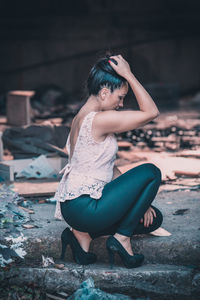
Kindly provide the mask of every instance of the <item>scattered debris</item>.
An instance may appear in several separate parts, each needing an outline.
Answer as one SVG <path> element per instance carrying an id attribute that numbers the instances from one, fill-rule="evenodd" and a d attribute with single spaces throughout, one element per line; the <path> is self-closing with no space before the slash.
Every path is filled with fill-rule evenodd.
<path id="1" fill-rule="evenodd" d="M 0 252 L 0 265 L 5 268 L 5 265 L 13 262 L 12 257 L 18 257 L 23 259 L 26 253 L 23 247 L 22 242 L 26 240 L 22 232 L 21 232 L 15 227 L 26 226 L 32 226 L 26 223 L 31 222 L 30 213 L 33 213 L 33 210 L 30 210 L 24 207 L 29 205 L 26 200 L 17 193 L 12 190 L 13 185 L 8 186 L 4 184 L 0 188 L 0 229 L 7 229 L 4 232 L 4 240 L 8 242 L 12 241 L 12 245 L 1 245 Z"/>
<path id="2" fill-rule="evenodd" d="M 45 203 L 47 202 L 43 199 L 44 200 L 39 200 L 38 203 L 41 204 Z"/>
<path id="3" fill-rule="evenodd" d="M 58 269 L 64 269 L 65 265 L 64 267 L 64 264 L 55 264 L 54 267 Z"/>
<path id="4" fill-rule="evenodd" d="M 0 290 L 1 300 L 30 300 L 28 299 L 33 300 L 31 299 L 38 300 L 47 300 L 46 294 L 45 291 L 42 290 L 38 288 L 34 285 L 29 284 L 29 285 L 18 286 L 13 284 L 9 284 L 5 285 L 5 284 L 0 286 Z M 61 300 L 66 300 L 67 298 L 63 299 Z"/>
<path id="5" fill-rule="evenodd" d="M 132 143 L 125 141 L 120 141 L 119 139 L 118 144 L 118 148 L 119 146 L 120 150 L 130 150 L 132 147 L 133 146 Z"/>
<path id="6" fill-rule="evenodd" d="M 57 292 L 58 295 L 65 297 L 65 298 L 69 296 L 67 293 L 63 292 Z"/>
<path id="7" fill-rule="evenodd" d="M 40 155 L 39 157 L 33 160 L 33 162 L 32 162 L 19 173 L 16 176 L 16 178 L 24 177 L 29 178 L 57 178 L 57 172 L 49 163 L 45 155 Z"/>
<path id="8" fill-rule="evenodd" d="M 58 296 L 53 295 L 49 293 L 46 293 L 46 295 L 49 299 L 58 300 L 64 300 L 67 298 L 62 298 Z M 68 296 L 67 293 L 66 295 Z M 66 297 L 66 296 L 65 295 L 65 297 Z"/>
<path id="9" fill-rule="evenodd" d="M 120 140 L 127 141 L 140 148 L 145 148 L 155 149 L 156 152 L 167 151 L 174 152 L 183 149 L 192 149 L 196 150 L 196 149 L 200 144 L 200 132 L 199 130 L 200 124 L 191 128 L 187 128 L 181 127 L 177 125 L 167 127 L 167 123 L 165 128 L 159 128 L 159 121 L 157 126 L 153 125 L 147 125 L 140 129 L 137 129 L 120 134 Z M 165 123 L 162 119 L 162 127 L 164 122 Z"/>
<path id="10" fill-rule="evenodd" d="M 51 265 L 55 265 L 55 263 L 52 257 L 44 257 L 42 254 L 42 265 L 43 267 L 47 267 Z"/>
<path id="11" fill-rule="evenodd" d="M 22 226 L 27 229 L 30 229 L 36 227 L 34 225 L 30 224 L 23 224 Z"/>
<path id="12" fill-rule="evenodd" d="M 0 162 L 0 175 L 4 181 L 14 182 L 16 179 L 19 185 L 19 179 L 18 181 L 19 177 L 21 182 L 22 181 L 20 177 L 25 177 L 25 180 L 28 176 L 29 181 L 26 182 L 30 182 L 30 178 L 37 179 L 42 179 L 47 177 L 45 176 L 49 174 L 44 174 L 45 177 L 39 176 L 42 170 L 42 174 L 48 170 L 52 169 L 54 176 L 51 176 L 46 179 L 51 180 L 59 180 L 60 178 L 59 171 L 65 166 L 69 159 L 57 156 L 51 156 L 50 154 L 47 156 L 43 156 L 23 159 L 7 160 L 2 161 L 4 162 Z M 33 165 L 40 168 L 39 173 L 37 172 L 38 170 L 36 169 L 36 173 L 33 172 Z M 43 165 L 38 164 L 38 159 L 42 164 Z M 23 174 L 25 169 L 25 174 L 20 175 L 22 172 Z M 37 164 L 37 166 L 34 165 Z M 33 175 L 33 177 L 30 176 Z M 57 176 L 54 175 L 56 174 Z"/>
<path id="13" fill-rule="evenodd" d="M 63 270 L 61 269 L 64 269 L 65 265 L 63 264 L 57 264 L 55 263 L 53 258 L 51 257 L 46 257 L 42 255 L 42 266 L 45 267 L 52 266 L 52 264 L 55 268 Z"/>
<path id="14" fill-rule="evenodd" d="M 150 234 L 157 236 L 169 236 L 172 234 L 163 228 L 161 227 L 160 227 L 154 231 L 150 232 Z"/>
<path id="15" fill-rule="evenodd" d="M 52 204 L 56 204 L 56 202 L 57 200 L 53 197 L 49 198 L 48 198 L 44 201 L 47 203 Z"/>
<path id="16" fill-rule="evenodd" d="M 15 159 L 30 158 L 44 154 L 53 153 L 63 157 L 67 157 L 67 153 L 63 149 L 65 146 L 66 141 L 69 131 L 69 127 L 63 125 L 59 126 L 47 126 L 31 125 L 24 127 L 16 127 L 8 128 L 4 130 L 2 138 L 4 149 L 8 149 L 11 153 Z"/>
<path id="17" fill-rule="evenodd" d="M 159 167 L 161 171 L 162 175 L 162 183 L 159 189 L 159 191 L 183 190 L 184 189 L 196 190 L 200 189 L 200 178 L 199 174 L 200 166 L 200 160 L 192 157 L 179 157 L 175 154 L 170 153 L 166 152 L 155 153 L 155 151 L 145 150 L 141 151 L 136 147 L 129 151 L 118 151 L 118 157 L 115 164 L 123 174 L 130 169 L 144 163 L 152 163 Z"/>
<path id="18" fill-rule="evenodd" d="M 195 177 L 199 178 L 200 176 L 200 172 L 193 172 L 185 171 L 175 170 L 174 172 L 176 176 L 182 176 L 191 177 Z"/>
<path id="19" fill-rule="evenodd" d="M 24 198 L 22 197 L 17 193 L 12 190 L 11 189 L 12 186 L 8 186 L 4 184 L 0 187 L 0 228 L 11 228 L 14 226 L 20 226 L 30 221 L 30 217 L 28 212 L 21 208 L 23 204 L 23 202 L 26 202 Z M 22 204 L 19 207 L 18 204 Z"/>
<path id="20" fill-rule="evenodd" d="M 18 205 L 18 207 L 22 209 L 30 214 L 34 214 L 35 212 L 32 210 L 26 208 Z"/>
<path id="21" fill-rule="evenodd" d="M 162 185 L 159 188 L 159 192 L 163 191 L 167 192 L 174 191 L 182 191 L 180 190 L 187 191 L 198 190 L 200 189 L 200 185 L 199 184 L 195 186 L 180 185 L 172 184 L 166 184 L 166 183 Z"/>
<path id="22" fill-rule="evenodd" d="M 81 283 L 80 288 L 76 290 L 76 292 L 71 295 L 68 299 L 69 300 L 75 300 L 82 299 L 87 300 L 92 299 L 96 299 L 115 300 L 130 300 L 132 299 L 128 296 L 116 293 L 114 294 L 110 294 L 105 292 L 98 288 L 95 288 L 94 281 L 92 277 L 89 277 L 88 279 Z M 145 300 L 144 297 L 143 300 Z M 146 300 L 148 299 L 147 297 Z"/>
<path id="23" fill-rule="evenodd" d="M 177 156 L 187 157 L 200 158 L 200 149 L 195 149 L 197 150 L 184 150 L 180 152 L 179 152 L 175 155 Z"/>
<path id="24" fill-rule="evenodd" d="M 27 254 L 25 250 L 23 248 L 23 242 L 28 238 L 24 237 L 23 233 L 19 233 L 21 234 L 17 237 L 9 236 L 5 238 L 6 241 L 10 241 L 13 243 L 9 246 L 3 245 L 0 244 L 0 265 L 1 267 L 5 267 L 8 264 L 12 263 L 13 261 L 12 257 L 23 259 L 26 254 Z"/>
<path id="25" fill-rule="evenodd" d="M 140 128 L 126 132 L 117 134 L 119 150 L 117 154 L 116 166 L 119 166 L 123 174 L 129 169 L 145 162 L 151 162 L 157 165 L 162 171 L 162 185 L 160 189 L 166 191 L 188 189 L 199 189 L 200 185 L 199 173 L 200 167 L 199 157 L 200 157 L 199 147 L 200 143 L 200 121 L 198 111 L 178 111 L 174 112 L 163 113 L 153 121 Z M 32 125 L 25 128 L 12 128 L 6 129 L 3 135 L 4 147 L 4 151 L 14 151 L 17 158 L 38 156 L 44 153 L 62 155 L 58 153 L 65 145 L 67 136 L 69 132 L 73 116 L 77 113 L 80 103 L 78 103 L 73 107 L 69 105 L 66 117 L 61 115 L 59 121 L 57 116 L 57 126 L 52 125 L 53 117 L 47 121 L 40 120 L 40 125 Z M 47 189 L 52 192 L 47 195 L 52 197 L 57 188 L 57 184 Z M 187 184 L 187 178 L 195 178 L 194 184 Z M 49 198 L 45 201 L 52 204 L 54 199 Z M 178 182 L 180 177 L 184 179 L 180 184 Z M 37 190 L 32 192 L 37 196 Z M 65 155 L 67 160 L 67 154 L 65 148 Z M 38 147 L 42 147 L 41 152 Z M 37 178 L 41 178 L 38 173 Z M 27 191 L 31 190 L 28 187 Z"/>
<path id="26" fill-rule="evenodd" d="M 5 268 L 6 264 L 10 264 L 13 261 L 11 257 L 17 257 L 17 255 L 15 251 L 4 245 L 0 244 L 0 266 Z"/>
<path id="27" fill-rule="evenodd" d="M 43 85 L 39 87 L 35 90 L 35 93 L 31 99 L 31 105 L 33 110 L 34 116 L 35 117 L 46 118 L 51 116 L 55 113 L 57 117 L 60 115 L 62 116 L 66 114 L 66 104 L 66 100 L 68 100 L 70 96 L 69 95 L 65 90 L 58 86 L 54 84 L 46 84 L 48 85 Z"/>
<path id="28" fill-rule="evenodd" d="M 183 215 L 187 213 L 190 209 L 186 208 L 188 209 L 181 209 L 177 210 L 172 214 L 175 215 Z"/>

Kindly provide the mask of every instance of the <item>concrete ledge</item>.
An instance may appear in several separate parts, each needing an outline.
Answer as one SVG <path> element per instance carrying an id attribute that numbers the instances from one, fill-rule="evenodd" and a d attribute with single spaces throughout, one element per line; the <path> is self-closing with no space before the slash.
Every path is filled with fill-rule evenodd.
<path id="1" fill-rule="evenodd" d="M 163 192 L 159 194 L 154 201 L 153 205 L 159 208 L 163 214 L 163 222 L 162 227 L 170 232 L 172 236 L 155 236 L 148 234 L 133 236 L 132 241 L 133 251 L 143 253 L 145 257 L 144 264 L 151 263 L 169 264 L 189 266 L 189 265 L 200 266 L 200 226 L 199 222 L 200 208 L 200 200 L 198 191 L 180 192 Z M 60 236 L 62 232 L 67 225 L 65 221 L 59 221 L 54 218 L 55 205 L 49 204 L 34 204 L 33 207 L 35 214 L 31 214 L 32 222 L 40 228 L 26 229 L 18 228 L 28 238 L 24 245 L 27 252 L 25 259 L 34 260 L 41 260 L 41 255 L 50 256 L 57 260 L 60 255 L 61 245 Z M 103 263 L 107 263 L 108 259 L 105 245 L 106 237 L 101 237 L 92 241 L 90 250 L 95 252 L 98 257 L 98 262 Z M 186 215 L 172 215 L 177 209 L 190 208 Z M 72 261 L 71 250 L 68 245 L 65 261 L 69 262 Z M 5 244 L 4 237 L 8 235 L 5 229 L 1 229 L 0 243 Z M 122 265 L 120 258 L 116 254 L 116 264 Z"/>
<path id="2" fill-rule="evenodd" d="M 59 292 L 63 291 L 71 294 L 78 288 L 83 281 L 90 277 L 92 277 L 95 283 L 95 287 L 110 293 L 119 293 L 128 295 L 134 297 L 144 296 L 155 297 L 150 299 L 167 299 L 182 299 L 199 299 L 200 291 L 200 272 L 192 268 L 169 265 L 154 265 L 152 264 L 139 267 L 140 268 L 129 269 L 117 267 L 110 269 L 106 264 L 96 264 L 85 266 L 79 266 L 74 263 L 67 263 L 62 271 L 54 268 L 11 268 L 9 271 L 1 272 L 0 277 L 2 285 L 6 282 L 6 284 L 12 285 L 12 284 L 21 286 L 23 285 L 32 284 L 47 291 Z"/>
<path id="3" fill-rule="evenodd" d="M 136 253 L 144 253 L 145 258 L 144 264 L 152 263 L 172 264 L 190 266 L 188 265 L 199 266 L 199 260 L 200 246 L 194 241 L 190 241 L 186 239 L 181 241 L 176 241 L 172 239 L 166 241 L 166 238 L 162 237 L 153 237 L 149 235 L 143 235 L 132 238 L 132 242 L 133 248 Z M 61 250 L 61 243 L 59 237 L 57 239 L 53 238 L 43 239 L 33 238 L 31 239 L 29 238 L 24 247 L 27 252 L 26 258 L 31 259 L 35 259 L 42 255 L 51 256 L 55 259 L 59 259 L 60 254 Z M 98 261 L 101 263 L 108 263 L 108 257 L 105 244 L 107 237 L 105 236 L 94 240 L 91 244 L 90 251 L 95 252 L 98 257 Z M 68 246 L 65 257 L 65 261 L 68 262 L 73 261 L 70 247 Z M 121 261 L 118 255 L 116 255 L 115 258 L 117 264 L 122 265 Z"/>

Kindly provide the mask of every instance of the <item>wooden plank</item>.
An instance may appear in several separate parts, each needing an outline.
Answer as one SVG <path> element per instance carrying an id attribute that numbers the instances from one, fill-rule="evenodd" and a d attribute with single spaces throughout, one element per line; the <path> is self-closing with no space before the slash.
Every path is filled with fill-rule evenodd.
<path id="1" fill-rule="evenodd" d="M 171 136 L 163 137 L 153 137 L 152 136 L 151 141 L 158 142 L 177 142 L 177 139 L 180 138 L 174 135 L 169 135 Z"/>
<path id="2" fill-rule="evenodd" d="M 200 149 L 196 149 L 198 150 L 185 150 L 176 154 L 177 158 L 179 156 L 183 157 L 187 157 L 200 158 Z"/>
<path id="3" fill-rule="evenodd" d="M 182 176 L 191 177 L 195 177 L 199 178 L 200 176 L 200 172 L 185 171 L 179 170 L 175 170 L 174 172 L 176 176 Z"/>
<path id="4" fill-rule="evenodd" d="M 55 194 L 57 187 L 59 183 L 58 181 L 48 181 L 50 182 L 38 180 L 37 181 L 29 180 L 31 181 L 15 182 L 12 184 L 14 185 L 13 190 L 21 195 L 21 196 L 26 197 L 35 197 L 42 196 L 40 197 L 47 196 L 52 196 Z"/>

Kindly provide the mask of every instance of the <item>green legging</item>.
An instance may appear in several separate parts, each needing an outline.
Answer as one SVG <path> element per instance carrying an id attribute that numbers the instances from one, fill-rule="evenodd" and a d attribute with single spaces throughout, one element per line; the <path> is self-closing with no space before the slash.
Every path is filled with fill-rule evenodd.
<path id="1" fill-rule="evenodd" d="M 73 228 L 82 232 L 88 232 L 93 239 L 103 235 L 118 233 L 129 237 L 134 234 L 148 233 L 160 227 L 163 219 L 161 212 L 151 204 L 155 197 L 161 181 L 161 174 L 160 169 L 153 164 L 149 163 L 145 163 L 143 164 L 131 169 L 105 185 L 100 199 L 95 199 L 86 194 L 84 194 L 74 199 L 61 202 L 61 210 L 64 220 Z M 144 215 L 144 214 L 150 206 L 154 208 L 156 212 L 156 217 L 153 217 L 153 223 L 147 227 L 144 227 L 144 222 L 140 224 L 140 220 Z"/>

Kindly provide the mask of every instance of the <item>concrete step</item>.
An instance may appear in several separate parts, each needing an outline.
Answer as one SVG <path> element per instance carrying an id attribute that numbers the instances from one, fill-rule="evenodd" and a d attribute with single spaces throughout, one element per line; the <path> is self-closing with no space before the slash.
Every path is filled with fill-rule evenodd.
<path id="1" fill-rule="evenodd" d="M 145 258 L 144 263 L 154 263 L 173 264 L 189 266 L 190 265 L 199 266 L 200 253 L 199 249 L 200 245 L 196 241 L 185 238 L 178 240 L 172 237 L 156 237 L 149 234 L 134 236 L 132 239 L 132 246 L 135 252 L 144 254 Z M 56 232 L 57 235 L 45 237 L 46 236 L 41 237 L 35 236 L 29 237 L 24 247 L 27 253 L 27 257 L 30 261 L 30 259 L 34 259 L 41 255 L 50 256 L 56 259 L 60 257 L 61 248 L 61 244 L 59 235 L 57 231 Z M 105 262 L 108 263 L 108 257 L 105 243 L 108 236 L 104 236 L 94 240 L 91 243 L 90 251 L 91 251 L 97 254 L 98 260 L 101 263 Z M 70 247 L 68 245 L 66 252 L 65 261 L 73 261 Z M 115 259 L 118 265 L 122 265 L 122 263 L 119 256 L 116 254 Z M 53 234 L 54 232 L 50 230 L 49 234 Z M 33 235 L 35 233 L 32 231 Z"/>
<path id="2" fill-rule="evenodd" d="M 108 262 L 108 258 L 105 246 L 106 236 L 98 238 L 92 241 L 90 251 L 94 251 L 98 257 L 97 263 L 87 266 L 82 266 L 75 263 L 72 258 L 71 250 L 68 245 L 66 256 L 64 262 L 59 259 L 61 247 L 60 236 L 66 225 L 65 221 L 59 221 L 54 218 L 55 205 L 49 204 L 34 204 L 32 208 L 36 213 L 30 215 L 37 228 L 29 229 L 18 227 L 27 239 L 24 243 L 24 247 L 27 253 L 24 260 L 19 264 L 14 265 L 1 271 L 0 276 L 0 280 L 2 284 L 6 282 L 10 284 L 20 285 L 24 285 L 33 283 L 48 291 L 64 291 L 68 293 L 73 293 L 83 281 L 90 277 L 94 279 L 96 287 L 111 293 L 117 293 L 126 294 L 134 298 L 143 296 L 152 299 L 182 299 L 199 299 L 200 291 L 200 233 L 199 214 L 200 216 L 199 193 L 198 191 L 178 192 L 160 192 L 152 204 L 157 207 L 162 211 L 164 217 L 162 227 L 171 233 L 171 236 L 162 237 L 149 234 L 133 236 L 131 240 L 134 252 L 144 253 L 145 259 L 143 265 L 138 268 L 128 269 L 124 267 L 119 257 L 116 255 L 114 269 L 110 269 Z M 52 257 L 56 263 L 64 263 L 65 267 L 62 271 L 55 268 L 42 268 L 42 255 Z M 7 229 L 1 229 L 0 243 L 6 244 L 5 239 L 8 234 Z M 186 214 L 182 215 L 174 215 L 175 210 L 189 208 Z"/>
<path id="3" fill-rule="evenodd" d="M 199 192 L 195 191 L 185 192 L 176 192 L 167 193 L 162 191 L 154 200 L 153 205 L 159 208 L 163 214 L 163 222 L 161 226 L 172 234 L 169 237 L 154 236 L 150 234 L 134 235 L 131 240 L 134 252 L 143 253 L 145 257 L 144 263 L 158 263 L 162 264 L 189 265 L 200 266 L 200 225 L 199 221 L 200 209 L 199 201 L 200 203 Z M 67 225 L 65 221 L 59 221 L 54 218 L 55 205 L 47 204 L 33 204 L 33 209 L 35 213 L 30 215 L 35 224 L 38 228 L 27 229 L 20 227 L 17 228 L 27 237 L 27 241 L 23 244 L 27 253 L 26 259 L 36 259 L 42 255 L 51 256 L 56 259 L 60 257 L 61 245 L 60 236 L 62 232 Z M 105 244 L 107 236 L 103 236 L 93 240 L 91 243 L 90 251 L 94 251 L 97 254 L 99 263 L 108 263 L 108 257 Z M 173 215 L 176 209 L 189 208 L 188 214 L 183 215 Z M 0 243 L 5 244 L 5 238 L 8 234 L 6 229 L 1 229 Z M 65 261 L 72 261 L 71 250 L 68 245 Z M 116 260 L 117 264 L 122 265 L 120 258 L 116 255 Z"/>
<path id="4" fill-rule="evenodd" d="M 183 300 L 190 299 L 196 300 L 199 299 L 200 291 L 200 271 L 187 267 L 170 265 L 152 264 L 144 265 L 140 267 L 132 269 L 128 269 L 118 266 L 113 269 L 110 269 L 107 264 L 98 263 L 86 266 L 81 266 L 74 263 L 66 263 L 63 270 L 59 270 L 53 267 L 51 268 L 44 268 L 40 267 L 36 268 L 24 267 L 13 267 L 4 271 L 0 271 L 0 279 L 2 286 L 9 284 L 9 286 L 23 286 L 30 285 L 52 293 L 63 292 L 70 294 L 77 290 L 82 282 L 89 278 L 94 279 L 95 288 L 99 288 L 109 293 L 118 293 L 130 296 L 134 299 L 138 297 L 149 297 L 146 299 L 167 300 L 179 299 Z"/>
<path id="5" fill-rule="evenodd" d="M 145 259 L 144 263 L 158 263 L 162 264 L 191 265 L 200 266 L 200 225 L 199 221 L 200 209 L 200 199 L 198 191 L 192 191 L 186 192 L 182 191 L 178 192 L 160 192 L 152 204 L 160 209 L 163 214 L 163 224 L 160 226 L 170 232 L 172 236 L 154 236 L 150 234 L 136 235 L 132 236 L 132 246 L 134 252 L 144 253 Z M 54 218 L 55 205 L 49 204 L 34 204 L 33 209 L 36 213 L 30 215 L 36 225 L 40 228 L 26 229 L 19 228 L 27 238 L 27 240 L 24 245 L 27 252 L 27 258 L 33 260 L 43 255 L 55 258 L 59 258 L 61 249 L 61 244 L 60 237 L 61 233 L 67 225 L 65 221 L 59 221 Z M 103 236 L 93 240 L 91 243 L 90 251 L 94 251 L 97 254 L 99 263 L 108 263 L 108 258 L 105 243 L 107 236 Z M 184 215 L 172 215 L 177 209 L 189 208 L 189 211 Z M 72 261 L 71 250 L 68 246 L 66 253 L 66 261 Z M 7 234 L 5 229 L 2 229 L 0 240 L 4 244 L 4 238 Z M 116 256 L 116 263 L 122 266 L 120 258 Z"/>

